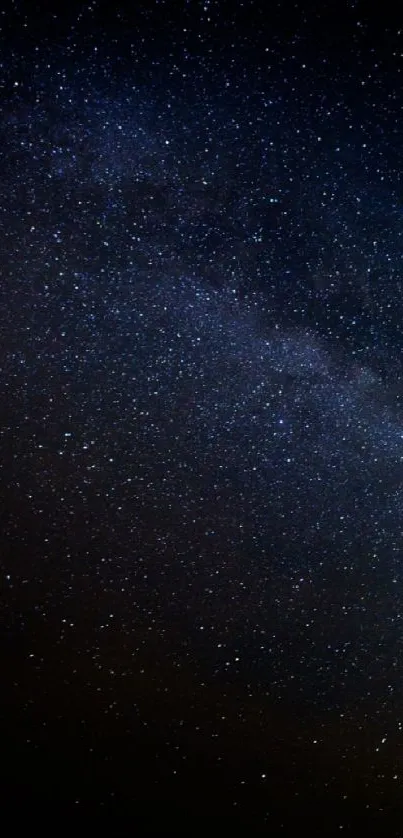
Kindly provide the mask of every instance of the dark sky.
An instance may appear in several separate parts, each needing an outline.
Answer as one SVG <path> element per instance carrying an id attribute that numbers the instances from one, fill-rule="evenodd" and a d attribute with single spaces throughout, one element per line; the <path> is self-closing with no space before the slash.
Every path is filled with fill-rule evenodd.
<path id="1" fill-rule="evenodd" d="M 91 829 L 119 836 L 235 829 L 273 836 L 303 825 L 311 835 L 357 834 L 375 823 L 378 835 L 400 835 L 403 815 L 403 328 L 403 123 L 403 20 L 385 3 L 375 16 L 366 3 L 154 2 L 140 3 L 41 3 L 5 2 L 0 12 L 0 454 L 2 618 L 2 782 L 13 816 L 29 814 L 31 825 L 90 817 Z"/>

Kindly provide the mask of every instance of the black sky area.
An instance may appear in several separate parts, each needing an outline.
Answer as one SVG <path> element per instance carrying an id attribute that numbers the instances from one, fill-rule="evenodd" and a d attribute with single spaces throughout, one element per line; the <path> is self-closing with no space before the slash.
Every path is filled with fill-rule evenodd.
<path id="1" fill-rule="evenodd" d="M 403 819 L 403 279 L 403 93 L 403 15 L 390 4 L 282 2 L 182 2 L 94 3 L 3 2 L 0 12 L 0 533 L 2 689 L 0 703 L 4 820 L 45 832 L 66 828 L 118 836 L 240 832 L 258 835 L 401 835 Z"/>

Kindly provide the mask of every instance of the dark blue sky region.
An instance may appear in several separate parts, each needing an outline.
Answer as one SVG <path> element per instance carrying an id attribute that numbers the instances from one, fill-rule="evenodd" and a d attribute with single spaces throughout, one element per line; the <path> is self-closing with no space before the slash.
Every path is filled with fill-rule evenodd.
<path id="1" fill-rule="evenodd" d="M 392 10 L 379 19 L 361 2 L 326 4 L 179 2 L 134 4 L 72 3 L 63 11 L 48 4 L 5 3 L 1 16 L 0 338 L 1 542 L 4 610 L 6 789 L 12 803 L 20 796 L 37 811 L 84 812 L 96 820 L 108 816 L 116 831 L 242 824 L 253 834 L 304 820 L 312 834 L 331 834 L 376 820 L 383 835 L 397 835 L 401 808 L 403 563 L 402 254 L 402 30 Z"/>

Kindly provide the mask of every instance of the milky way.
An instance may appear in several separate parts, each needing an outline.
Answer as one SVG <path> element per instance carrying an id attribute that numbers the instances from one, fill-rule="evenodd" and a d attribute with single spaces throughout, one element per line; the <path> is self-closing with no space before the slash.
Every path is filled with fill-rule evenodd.
<path id="1" fill-rule="evenodd" d="M 40 766 L 47 778 L 49 756 L 41 725 L 63 743 L 62 726 L 92 729 L 95 747 L 77 737 L 77 752 L 94 761 L 104 717 L 114 743 L 119 729 L 140 753 L 147 782 L 137 799 L 121 780 L 103 770 L 99 794 L 89 797 L 81 779 L 54 794 L 67 807 L 78 801 L 98 812 L 116 796 L 128 807 L 155 800 L 189 794 L 187 767 L 198 753 L 229 777 L 220 810 L 224 821 L 238 805 L 249 818 L 245 784 L 258 808 L 257 823 L 267 823 L 276 791 L 261 793 L 262 783 L 288 761 L 284 782 L 290 802 L 331 794 L 335 809 L 349 796 L 350 776 L 360 775 L 363 812 L 381 813 L 401 782 L 401 670 L 403 470 L 402 352 L 400 87 L 385 57 L 399 40 L 392 23 L 378 44 L 371 22 L 344 3 L 348 51 L 331 41 L 327 22 L 318 43 L 307 10 L 290 36 L 278 10 L 272 32 L 259 5 L 250 4 L 259 22 L 248 26 L 241 15 L 208 2 L 184 10 L 180 23 L 169 3 L 140 8 L 137 29 L 123 10 L 112 20 L 94 3 L 55 21 L 41 42 L 35 20 L 22 10 L 10 13 L 1 133 L 0 235 L 2 248 L 1 321 L 2 566 L 5 583 L 6 649 L 12 673 L 8 689 L 18 741 L 30 777 Z M 111 747 L 110 765 L 131 763 L 128 744 Z M 168 15 L 171 45 L 163 47 L 161 14 Z M 254 741 L 241 756 L 235 743 L 243 736 Z M 75 711 L 71 717 L 61 697 L 65 692 Z M 315 773 L 316 752 L 327 769 Z M 301 764 L 310 778 L 299 788 Z M 390 748 L 380 769 L 381 749 Z"/>

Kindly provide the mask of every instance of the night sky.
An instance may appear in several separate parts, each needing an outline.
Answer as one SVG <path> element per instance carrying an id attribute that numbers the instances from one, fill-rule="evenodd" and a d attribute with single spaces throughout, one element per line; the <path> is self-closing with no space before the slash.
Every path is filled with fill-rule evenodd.
<path id="1" fill-rule="evenodd" d="M 377 18 L 364 2 L 317 3 L 156 0 L 128 3 L 25 2 L 3 2 L 0 12 L 0 353 L 1 764 L 2 792 L 15 822 L 22 813 L 37 829 L 50 815 L 58 829 L 67 819 L 113 836 L 235 830 L 273 836 L 299 826 L 313 835 L 356 834 L 373 826 L 382 836 L 403 835 L 403 22 L 384 3 Z"/>

